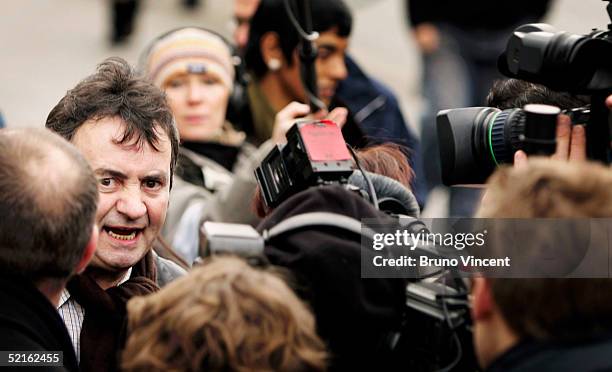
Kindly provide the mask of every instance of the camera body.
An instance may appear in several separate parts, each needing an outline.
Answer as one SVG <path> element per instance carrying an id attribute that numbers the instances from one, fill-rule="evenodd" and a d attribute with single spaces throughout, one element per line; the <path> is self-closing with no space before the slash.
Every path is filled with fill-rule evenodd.
<path id="1" fill-rule="evenodd" d="M 363 226 L 360 219 L 363 215 L 350 216 L 336 212 L 315 211 L 306 212 L 277 220 L 273 212 L 270 220 L 276 223 L 267 227 L 265 221 L 256 230 L 249 226 L 209 222 L 204 222 L 200 230 L 200 255 L 205 256 L 220 254 L 234 254 L 245 258 L 250 264 L 265 266 L 271 264 L 289 267 L 296 271 L 297 275 L 313 285 L 310 289 L 316 293 L 318 280 L 329 268 L 323 261 L 312 271 L 309 260 L 322 254 L 327 257 L 342 257 L 342 275 L 333 270 L 327 274 L 340 277 L 338 283 L 359 285 L 359 292 L 348 286 L 344 300 L 355 301 L 354 293 L 358 293 L 358 303 L 380 302 L 381 308 L 394 304 L 398 319 L 393 326 L 373 323 L 369 325 L 375 332 L 369 336 L 369 341 L 375 340 L 376 348 L 371 351 L 401 365 L 431 370 L 458 360 L 467 365 L 474 366 L 473 353 L 469 352 L 471 338 L 467 292 L 463 282 L 442 279 L 433 284 L 416 278 L 407 289 L 403 278 L 370 278 L 365 286 L 361 279 L 359 263 L 363 241 L 372 241 L 374 231 Z M 355 170 L 359 160 L 353 158 L 346 146 L 339 127 L 331 121 L 298 122 L 287 132 L 287 145 L 275 147 L 265 158 L 255 172 L 264 201 L 268 207 L 274 208 L 301 191 L 310 188 L 324 190 L 326 185 L 340 185 L 347 193 L 341 196 L 349 199 L 357 197 L 367 201 L 370 209 L 375 208 L 373 200 L 380 201 L 378 211 L 396 217 L 395 212 L 405 217 L 411 210 L 418 214 L 418 204 L 412 195 L 412 202 L 392 191 L 396 182 L 383 176 Z M 334 239 L 341 235 L 347 245 L 338 247 L 312 242 L 303 242 L 307 249 L 295 241 L 290 245 L 291 237 L 306 232 L 328 236 Z M 424 223 L 413 218 L 396 218 L 396 222 L 404 221 L 403 228 L 413 232 L 426 230 Z M 348 306 L 346 302 L 330 303 L 319 302 L 313 306 L 314 312 L 328 314 L 331 307 Z M 435 360 L 423 359 L 415 352 L 423 347 L 433 349 L 438 356 Z M 424 343 L 422 338 L 413 336 L 415 328 L 427 332 L 435 330 L 436 336 Z M 397 290 L 394 294 L 402 297 L 380 299 L 380 288 L 386 291 Z M 394 200 L 395 208 L 384 208 L 390 200 Z M 277 212 L 287 214 L 289 209 L 278 208 Z M 373 197 L 380 190 L 382 198 Z M 316 251 L 324 246 L 325 253 Z"/>
<path id="2" fill-rule="evenodd" d="M 612 59 L 612 36 L 610 31 L 595 30 L 587 35 L 577 35 L 557 30 L 552 26 L 545 24 L 526 24 L 517 28 L 508 41 L 506 50 L 500 57 L 498 61 L 498 67 L 504 75 L 521 79 L 541 84 L 558 91 L 566 91 L 578 94 L 586 94 L 609 93 L 612 87 L 612 68 L 609 63 Z"/>
<path id="3" fill-rule="evenodd" d="M 340 128 L 333 122 L 329 120 L 296 123 L 287 133 L 287 142 L 284 146 L 278 145 L 267 155 L 255 172 L 256 179 L 260 187 L 266 206 L 270 208 L 276 207 L 290 196 L 311 186 L 335 183 L 346 184 L 355 167 L 355 163 L 345 144 Z"/>
<path id="4" fill-rule="evenodd" d="M 501 110 L 489 107 L 477 107 L 453 109 L 440 111 L 437 116 L 437 130 L 440 143 L 440 153 L 442 177 L 443 183 L 447 185 L 483 183 L 499 164 L 512 163 L 514 151 L 523 150 L 529 154 L 548 155 L 554 153 L 556 144 L 556 122 L 560 109 L 553 106 L 532 104 L 520 109 Z"/>
<path id="5" fill-rule="evenodd" d="M 518 27 L 509 40 L 506 50 L 499 58 L 498 67 L 505 75 L 541 84 L 555 90 L 591 95 L 591 116 L 586 128 L 587 144 L 587 154 L 590 159 L 608 163 L 610 156 L 610 132 L 609 113 L 604 101 L 612 91 L 612 31 L 595 30 L 587 35 L 576 35 L 565 32 L 558 32 L 547 24 L 529 24 Z M 612 17 L 612 4 L 607 5 L 608 14 Z"/>
<path id="6" fill-rule="evenodd" d="M 553 90 L 590 96 L 590 106 L 586 109 L 575 109 L 589 115 L 582 115 L 586 125 L 587 155 L 592 160 L 609 163 L 612 132 L 605 100 L 612 91 L 612 24 L 608 26 L 608 30 L 596 30 L 586 35 L 577 35 L 555 30 L 552 26 L 545 24 L 527 24 L 517 28 L 509 38 L 505 52 L 498 59 L 498 69 L 506 76 L 544 85 Z M 555 125 L 552 120 L 530 117 L 528 109 L 522 119 L 518 111 L 508 110 L 497 113 L 494 108 L 465 108 L 441 111 L 437 118 L 438 137 L 440 144 L 443 183 L 449 185 L 464 183 L 483 183 L 498 164 L 512 162 L 513 153 L 520 148 L 530 154 L 550 154 L 554 152 Z M 612 4 L 607 5 L 608 14 L 612 16 Z M 518 140 L 521 133 L 527 141 Z"/>

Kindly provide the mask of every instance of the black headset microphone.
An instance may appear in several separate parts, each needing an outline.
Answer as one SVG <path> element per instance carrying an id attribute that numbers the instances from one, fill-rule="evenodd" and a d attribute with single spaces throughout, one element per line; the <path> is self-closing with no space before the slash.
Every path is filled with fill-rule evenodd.
<path id="1" fill-rule="evenodd" d="M 299 36 L 301 40 L 299 44 L 299 53 L 301 78 L 310 108 L 313 113 L 318 111 L 327 109 L 326 105 L 319 99 L 318 94 L 317 77 L 315 63 L 318 54 L 317 48 L 314 42 L 319 36 L 318 32 L 313 32 L 312 27 L 312 20 L 310 0 L 300 0 L 301 9 L 299 9 L 299 17 L 301 22 L 298 21 L 293 13 L 291 5 L 296 9 L 295 0 L 284 0 L 284 4 L 287 15 Z"/>

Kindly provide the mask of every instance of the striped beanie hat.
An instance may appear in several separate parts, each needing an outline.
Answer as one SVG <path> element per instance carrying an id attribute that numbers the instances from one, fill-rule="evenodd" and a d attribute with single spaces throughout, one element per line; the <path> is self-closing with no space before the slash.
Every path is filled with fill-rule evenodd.
<path id="1" fill-rule="evenodd" d="M 171 32 L 157 40 L 151 47 L 147 56 L 145 68 L 146 74 L 158 87 L 162 87 L 168 78 L 180 73 L 210 73 L 218 77 L 223 84 L 227 86 L 230 92 L 233 88 L 234 76 L 235 72 L 230 48 L 220 36 L 212 32 L 198 28 L 189 27 L 176 30 Z"/>

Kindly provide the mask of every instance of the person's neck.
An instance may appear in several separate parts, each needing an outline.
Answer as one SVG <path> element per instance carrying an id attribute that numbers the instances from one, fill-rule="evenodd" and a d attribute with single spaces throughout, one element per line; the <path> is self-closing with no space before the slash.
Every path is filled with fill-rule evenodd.
<path id="1" fill-rule="evenodd" d="M 491 322 L 485 326 L 489 329 L 482 331 L 487 333 L 486 347 L 487 351 L 482 356 L 481 364 L 485 367 L 489 366 L 497 359 L 503 355 L 514 346 L 519 343 L 520 339 L 516 333 L 512 331 L 500 314 L 497 314 Z"/>
<path id="2" fill-rule="evenodd" d="M 270 105 L 277 113 L 286 106 L 292 101 L 288 96 L 287 98 L 286 90 L 281 81 L 274 73 L 270 72 L 264 76 L 259 80 L 259 83 L 261 91 L 267 99 Z"/>
<path id="3" fill-rule="evenodd" d="M 51 302 L 53 306 L 57 308 L 59 305 L 61 294 L 65 287 L 67 280 L 61 280 L 49 279 L 47 280 L 43 280 L 35 284 L 38 290 Z"/>
<path id="4" fill-rule="evenodd" d="M 122 281 L 129 270 L 129 268 L 118 272 L 113 272 L 98 268 L 89 266 L 86 271 L 89 276 L 96 282 L 101 289 L 105 290 L 112 287 L 118 286 Z"/>

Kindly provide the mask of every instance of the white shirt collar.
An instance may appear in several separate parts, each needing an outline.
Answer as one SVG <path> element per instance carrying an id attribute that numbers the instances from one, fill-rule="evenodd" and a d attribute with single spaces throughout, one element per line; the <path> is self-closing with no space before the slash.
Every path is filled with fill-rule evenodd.
<path id="1" fill-rule="evenodd" d="M 65 288 L 64 288 L 61 294 L 59 303 L 57 307 L 58 309 L 66 303 L 70 298 L 71 297 L 69 291 Z M 124 283 L 129 280 L 132 271 L 132 267 L 130 267 L 122 279 L 118 284 L 117 286 L 118 286 Z"/>

